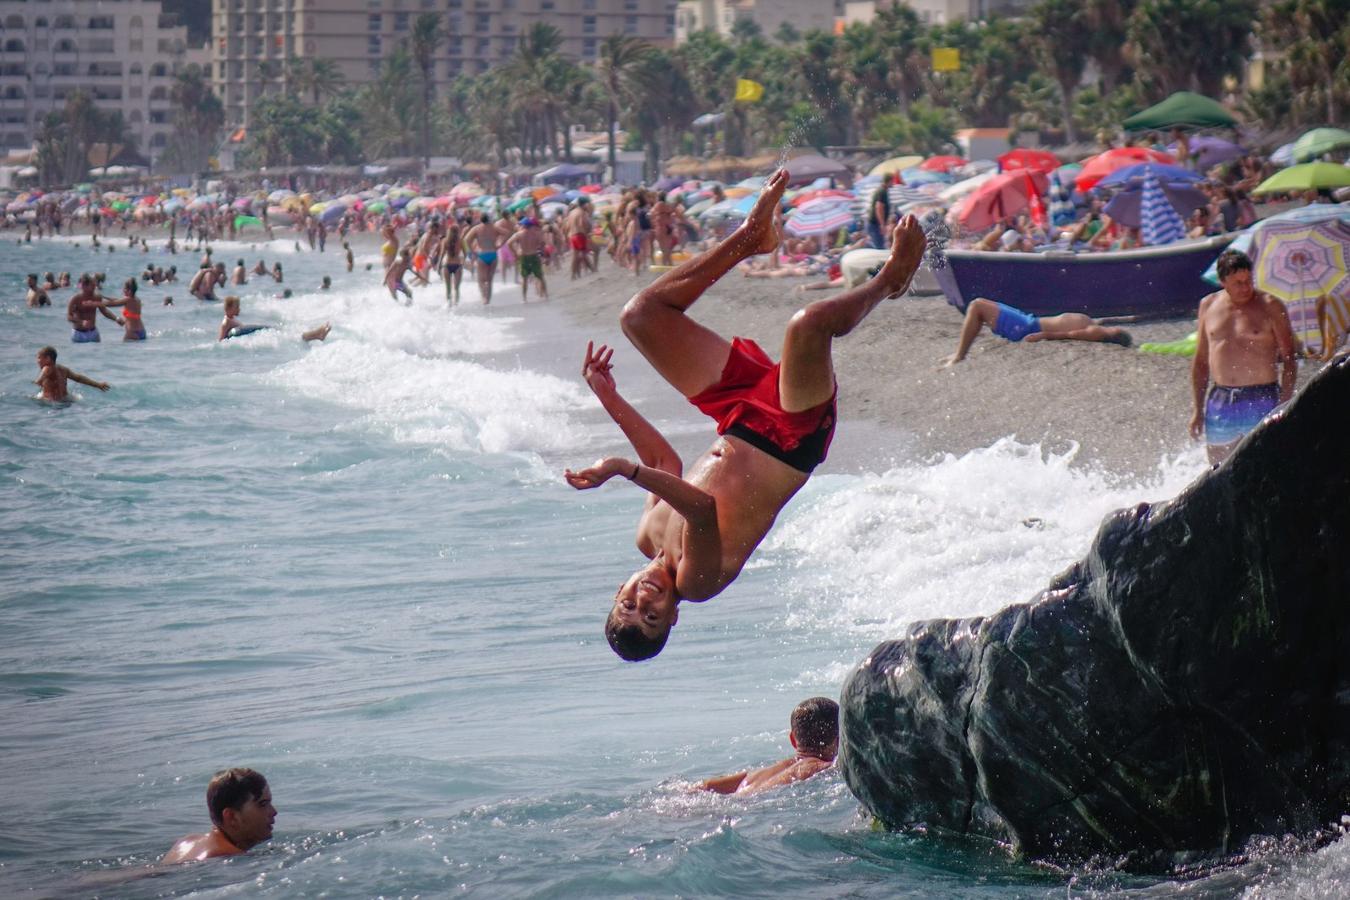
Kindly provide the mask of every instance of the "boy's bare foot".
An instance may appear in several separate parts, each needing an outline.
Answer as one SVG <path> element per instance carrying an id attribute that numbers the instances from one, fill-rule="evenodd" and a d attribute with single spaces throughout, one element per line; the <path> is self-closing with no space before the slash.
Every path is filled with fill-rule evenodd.
<path id="1" fill-rule="evenodd" d="M 736 238 L 745 245 L 747 255 L 756 255 L 773 252 L 780 244 L 782 239 L 782 224 L 781 201 L 788 182 L 788 175 L 786 169 L 779 169 L 766 183 L 750 214 L 738 230 Z"/>
<path id="2" fill-rule="evenodd" d="M 324 325 L 303 334 L 302 339 L 307 342 L 316 340 L 321 341 L 325 340 L 331 330 L 331 323 L 324 323 Z"/>
<path id="3" fill-rule="evenodd" d="M 888 288 L 887 296 L 895 296 L 906 291 L 922 259 L 927 240 L 914 215 L 906 215 L 895 225 L 892 236 L 891 253 L 874 278 Z"/>

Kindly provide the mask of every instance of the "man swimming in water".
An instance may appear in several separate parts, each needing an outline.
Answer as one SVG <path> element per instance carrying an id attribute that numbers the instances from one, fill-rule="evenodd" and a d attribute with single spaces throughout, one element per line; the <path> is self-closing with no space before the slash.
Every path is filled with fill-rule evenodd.
<path id="1" fill-rule="evenodd" d="M 965 359 L 971 345 L 983 327 L 987 327 L 995 334 L 1012 342 L 1025 341 L 1029 343 L 1045 340 L 1071 340 L 1115 343 L 1125 347 L 1132 346 L 1132 336 L 1123 328 L 1107 325 L 1108 319 L 1094 319 L 1082 313 L 1066 313 L 1054 316 L 1035 316 L 1010 306 L 983 298 L 976 298 L 968 304 L 956 352 L 943 362 L 948 366 L 955 365 Z"/>
<path id="2" fill-rule="evenodd" d="M 838 750 L 839 710 L 836 701 L 823 697 L 814 697 L 799 703 L 790 716 L 789 740 L 795 752 L 794 756 L 758 770 L 739 772 L 706 780 L 699 785 L 699 789 L 724 794 L 751 794 L 784 786 L 810 778 L 832 767 Z"/>
<path id="3" fill-rule="evenodd" d="M 52 305 L 47 290 L 38 284 L 38 278 L 37 274 L 29 273 L 25 284 L 27 288 L 26 301 L 28 307 L 35 308 Z"/>
<path id="4" fill-rule="evenodd" d="M 36 358 L 40 373 L 34 383 L 41 388 L 41 399 L 56 402 L 63 402 L 69 399 L 67 381 L 71 380 L 107 392 L 110 388 L 109 383 L 96 381 L 56 363 L 57 352 L 53 347 L 47 346 L 39 350 Z"/>
<path id="5" fill-rule="evenodd" d="M 71 340 L 75 343 L 100 342 L 100 337 L 96 323 L 96 315 L 101 314 L 120 325 L 124 324 L 123 320 L 109 311 L 106 304 L 109 298 L 103 297 L 98 289 L 98 282 L 92 275 L 85 273 L 79 277 L 77 292 L 68 303 L 67 318 L 72 326 Z"/>
<path id="6" fill-rule="evenodd" d="M 218 341 L 244 336 L 259 331 L 273 327 L 266 325 L 251 325 L 241 322 L 238 317 L 241 311 L 241 302 L 239 297 L 232 295 L 224 297 L 223 306 L 224 315 L 218 334 Z M 330 324 L 326 323 L 319 327 L 302 333 L 301 338 L 307 343 L 315 340 L 324 341 L 332 329 Z"/>
<path id="7" fill-rule="evenodd" d="M 833 339 L 848 334 L 884 299 L 906 291 L 925 249 L 925 236 L 912 215 L 897 224 L 891 254 L 870 282 L 800 309 L 788 323 L 780 363 L 776 364 L 753 341 L 737 338 L 730 342 L 688 317 L 687 309 L 714 283 L 746 258 L 773 251 L 781 240 L 780 203 L 788 178 L 782 169 L 770 179 L 749 217 L 728 239 L 659 278 L 629 301 L 620 316 L 622 330 L 659 373 L 694 405 L 717 422 L 718 438 L 684 477 L 682 461 L 666 439 L 618 393 L 610 368 L 611 350 L 587 348 L 582 375 L 636 450 L 640 463 L 619 456 L 600 460 L 587 469 L 565 472 L 566 481 L 578 490 L 596 487 L 619 475 L 650 492 L 638 528 L 637 547 L 652 561 L 621 584 L 604 628 L 611 647 L 626 661 L 649 659 L 659 653 L 678 617 L 679 602 L 708 600 L 732 582 L 773 524 L 779 512 L 825 457 L 834 430 L 836 389 L 831 353 Z"/>
<path id="8" fill-rule="evenodd" d="M 208 812 L 213 826 L 208 833 L 188 835 L 176 842 L 159 862 L 164 865 L 242 854 L 272 837 L 277 811 L 273 805 L 271 790 L 265 778 L 254 770 L 246 768 L 231 768 L 217 773 L 209 783 L 206 794 Z"/>

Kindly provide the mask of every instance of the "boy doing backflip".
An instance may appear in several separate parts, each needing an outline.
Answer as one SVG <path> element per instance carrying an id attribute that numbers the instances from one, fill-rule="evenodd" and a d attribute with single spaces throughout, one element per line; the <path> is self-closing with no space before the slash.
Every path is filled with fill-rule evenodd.
<path id="1" fill-rule="evenodd" d="M 616 653 L 628 661 L 648 659 L 659 653 L 677 619 L 679 602 L 708 600 L 730 584 L 773 524 L 778 513 L 825 457 L 834 430 L 836 388 L 831 356 L 832 341 L 850 332 L 885 298 L 905 292 L 921 259 L 926 240 L 915 218 L 907 215 L 895 228 L 891 254 L 872 280 L 834 297 L 809 304 L 794 315 L 787 328 L 780 362 L 776 364 L 752 341 L 736 337 L 731 343 L 687 316 L 688 308 L 714 283 L 744 259 L 775 250 L 781 239 L 780 201 L 788 180 L 781 170 L 771 178 L 746 222 L 722 243 L 657 279 L 625 305 L 620 321 L 624 332 L 657 371 L 693 404 L 716 421 L 719 437 L 685 474 L 682 461 L 665 438 L 617 392 L 610 365 L 612 351 L 588 345 L 582 375 L 638 453 L 638 463 L 618 456 L 600 460 L 588 469 L 565 472 L 566 481 L 578 490 L 597 487 L 617 474 L 649 491 L 638 529 L 637 547 L 652 561 L 621 584 L 606 624 L 606 637 Z"/>

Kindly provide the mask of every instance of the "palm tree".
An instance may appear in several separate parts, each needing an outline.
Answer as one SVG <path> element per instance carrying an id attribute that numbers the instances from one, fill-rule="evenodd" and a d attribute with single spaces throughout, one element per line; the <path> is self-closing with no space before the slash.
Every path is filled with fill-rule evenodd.
<path id="1" fill-rule="evenodd" d="M 422 153 L 424 168 L 430 164 L 430 134 L 434 56 L 445 35 L 440 19 L 435 13 L 421 13 L 414 22 L 411 38 L 412 56 L 421 72 L 422 82 Z"/>
<path id="2" fill-rule="evenodd" d="M 344 78 L 341 68 L 334 60 L 323 58 L 297 58 L 290 58 L 286 63 L 285 78 L 288 92 L 296 95 L 311 94 L 313 104 L 317 106 L 321 104 L 323 96 L 334 96 L 340 91 Z"/>
<path id="3" fill-rule="evenodd" d="M 1350 54 L 1345 51 L 1350 42 L 1350 5 L 1344 0 L 1282 0 L 1266 9 L 1262 32 L 1274 45 L 1274 49 L 1284 51 L 1287 63 L 1288 78 L 1299 105 L 1318 120 L 1316 106 L 1323 106 L 1326 123 L 1333 124 L 1341 121 L 1342 101 L 1350 101 Z"/>
<path id="4" fill-rule="evenodd" d="M 175 76 L 169 95 L 174 107 L 174 134 L 164 155 L 165 159 L 180 167 L 180 171 L 199 171 L 205 168 L 225 121 L 224 107 L 218 96 L 212 91 L 205 75 L 198 66 L 192 65 Z"/>
<path id="5" fill-rule="evenodd" d="M 625 35 L 615 34 L 605 38 L 601 46 L 598 67 L 599 75 L 608 96 L 607 123 L 608 145 L 608 161 L 611 179 L 615 177 L 617 167 L 615 125 L 621 108 L 630 105 L 643 93 L 645 81 L 650 74 L 647 65 L 656 49 L 643 39 Z"/>
<path id="6" fill-rule="evenodd" d="M 1080 0 L 1042 0 L 1031 11 L 1031 18 L 1036 27 L 1034 41 L 1038 55 L 1048 72 L 1059 85 L 1066 139 L 1070 143 L 1075 143 L 1077 139 L 1073 118 L 1073 99 L 1087 62 L 1086 50 L 1093 32 Z"/>

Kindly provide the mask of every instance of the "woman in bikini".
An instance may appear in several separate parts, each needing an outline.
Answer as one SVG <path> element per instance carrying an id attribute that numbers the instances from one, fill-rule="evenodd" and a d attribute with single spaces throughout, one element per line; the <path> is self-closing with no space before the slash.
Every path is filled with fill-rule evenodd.
<path id="1" fill-rule="evenodd" d="M 142 317 L 142 302 L 137 296 L 138 282 L 133 278 L 128 278 L 124 284 L 123 296 L 120 300 L 108 303 L 108 306 L 123 306 L 122 316 L 124 321 L 124 341 L 143 341 L 148 337 Z"/>

